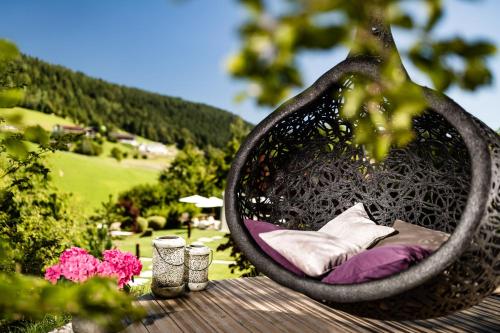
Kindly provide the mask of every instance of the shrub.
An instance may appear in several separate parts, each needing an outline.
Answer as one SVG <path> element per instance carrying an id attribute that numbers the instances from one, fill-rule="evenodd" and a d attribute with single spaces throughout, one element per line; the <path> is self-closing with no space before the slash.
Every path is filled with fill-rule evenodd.
<path id="1" fill-rule="evenodd" d="M 135 186 L 128 190 L 120 194 L 118 199 L 120 207 L 122 206 L 127 210 L 129 206 L 133 206 L 139 211 L 139 215 L 145 216 L 158 215 L 164 216 L 164 213 L 150 213 L 149 209 L 153 207 L 161 207 L 164 202 L 164 196 L 163 189 L 159 185 L 155 184 L 144 184 Z"/>
<path id="2" fill-rule="evenodd" d="M 110 152 L 110 156 L 118 161 L 118 162 L 122 160 L 123 158 L 123 153 L 119 148 L 115 147 L 113 147 Z"/>
<path id="3" fill-rule="evenodd" d="M 47 145 L 49 141 L 49 134 L 39 125 L 35 125 L 37 126 L 30 126 L 26 128 L 24 132 L 24 136 L 25 140 L 42 145 Z"/>
<path id="4" fill-rule="evenodd" d="M 96 221 L 87 221 L 81 214 L 79 209 L 72 203 L 71 196 L 57 190 L 50 182 L 50 170 L 44 165 L 40 154 L 47 151 L 40 147 L 39 151 L 33 152 L 24 159 L 17 159 L 8 155 L 0 155 L 5 162 L 13 166 L 4 176 L 0 185 L 0 238 L 6 239 L 6 245 L 12 250 L 13 260 L 0 263 L 0 270 L 5 272 L 20 268 L 20 272 L 36 275 L 41 275 L 45 267 L 53 263 L 58 257 L 60 253 L 72 245 L 84 247 L 93 252 L 99 252 L 111 246 L 107 230 L 107 225 Z M 0 142 L 0 152 L 4 149 L 2 140 Z"/>
<path id="5" fill-rule="evenodd" d="M 74 243 L 73 245 L 86 248 L 92 255 L 96 257 L 100 257 L 103 252 L 112 248 L 112 243 L 111 236 L 109 232 L 109 228 L 107 224 L 99 223 L 95 223 L 91 221 L 86 223 L 84 230 L 83 228 L 82 233 L 81 240 Z"/>
<path id="6" fill-rule="evenodd" d="M 139 233 L 143 232 L 147 229 L 149 224 L 148 220 L 142 217 L 138 217 L 136 221 L 136 231 Z"/>
<path id="7" fill-rule="evenodd" d="M 165 229 L 175 229 L 181 226 L 180 218 L 183 213 L 188 213 L 190 217 L 192 217 L 200 213 L 201 209 L 191 204 L 187 204 L 178 202 L 171 202 L 166 208 L 166 218 L 167 220 Z"/>
<path id="8" fill-rule="evenodd" d="M 82 155 L 96 156 L 100 155 L 102 152 L 102 146 L 94 142 L 90 139 L 86 137 L 84 137 L 76 143 L 74 150 L 75 153 L 84 154 Z"/>
<path id="9" fill-rule="evenodd" d="M 145 230 L 140 236 L 141 238 L 146 237 L 151 237 L 153 234 L 153 229 L 149 228 Z"/>
<path id="10" fill-rule="evenodd" d="M 148 224 L 148 226 L 154 230 L 159 230 L 163 229 L 166 225 L 166 218 L 161 216 L 151 216 L 147 218 Z"/>
<path id="11" fill-rule="evenodd" d="M 57 259 L 60 253 L 73 244 L 87 246 L 95 243 L 95 238 L 86 232 L 87 225 L 81 223 L 82 217 L 78 215 L 76 209 L 70 205 L 71 201 L 68 195 L 59 193 L 48 182 L 48 171 L 40 162 L 34 162 L 34 164 L 18 170 L 12 176 L 10 185 L 0 188 L 0 235 L 8 240 L 8 244 L 16 256 L 16 262 L 24 273 L 39 275 L 43 272 L 44 267 L 50 264 Z M 2 267 L 2 270 L 12 271 L 14 263 L 9 267 Z"/>

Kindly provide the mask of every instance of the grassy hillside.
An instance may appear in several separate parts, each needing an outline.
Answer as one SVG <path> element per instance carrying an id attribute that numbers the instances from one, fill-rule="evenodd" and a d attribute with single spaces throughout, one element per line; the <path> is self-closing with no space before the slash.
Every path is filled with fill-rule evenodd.
<path id="1" fill-rule="evenodd" d="M 134 148 L 120 143 L 113 143 L 105 141 L 103 145 L 103 152 L 100 156 L 94 157 L 59 151 L 47 155 L 46 160 L 52 172 L 51 176 L 56 186 L 63 191 L 74 193 L 74 199 L 82 208 L 85 213 L 90 213 L 100 206 L 100 203 L 107 200 L 110 194 L 115 196 L 119 193 L 136 185 L 146 183 L 152 183 L 156 181 L 160 171 L 170 164 L 172 157 L 161 157 L 145 159 L 133 159 Z M 72 120 L 23 108 L 0 108 L 0 117 L 9 119 L 15 116 L 20 117 L 20 122 L 13 125 L 20 127 L 39 125 L 49 132 L 55 124 L 71 125 L 76 124 Z M 130 157 L 119 162 L 109 156 L 113 146 L 124 152 L 128 152 Z M 149 142 L 146 138 L 136 137 L 139 142 Z M 8 125 L 12 123 L 7 121 Z"/>
<path id="2" fill-rule="evenodd" d="M 74 125 L 74 122 L 68 119 L 54 115 L 51 115 L 23 108 L 17 107 L 12 108 L 0 108 L 0 116 L 8 117 L 19 116 L 21 117 L 22 125 L 25 126 L 33 126 L 38 125 L 48 131 L 51 131 L 54 125 L 58 124 L 65 125 Z"/>
<path id="3" fill-rule="evenodd" d="M 139 166 L 130 166 L 123 162 L 118 162 L 112 158 L 102 157 L 92 157 L 66 152 L 57 152 L 47 157 L 48 163 L 52 171 L 52 179 L 57 187 L 66 192 L 74 192 L 75 198 L 85 212 L 89 213 L 99 206 L 101 202 L 106 201 L 110 194 L 115 196 L 119 193 L 131 187 L 139 184 L 155 182 L 160 171 Z"/>
<path id="4" fill-rule="evenodd" d="M 237 116 L 228 112 L 205 104 L 191 102 L 175 97 L 166 96 L 108 82 L 57 65 L 53 65 L 29 56 L 24 56 L 17 64 L 18 68 L 13 68 L 9 79 L 17 84 L 26 86 L 26 94 L 21 106 L 73 119 L 79 123 L 90 125 L 104 125 L 110 128 L 119 128 L 131 133 L 159 142 L 182 145 L 187 141 L 192 141 L 200 147 L 214 146 L 223 147 L 230 137 L 230 125 Z"/>

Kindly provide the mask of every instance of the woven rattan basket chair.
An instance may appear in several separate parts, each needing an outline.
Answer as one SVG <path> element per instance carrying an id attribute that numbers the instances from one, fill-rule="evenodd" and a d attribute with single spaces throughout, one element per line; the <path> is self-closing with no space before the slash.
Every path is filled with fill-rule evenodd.
<path id="1" fill-rule="evenodd" d="M 332 306 L 358 315 L 390 319 L 414 319 L 441 316 L 477 304 L 500 284 L 500 140 L 497 134 L 446 96 L 423 87 L 429 110 L 413 120 L 416 137 L 406 148 L 393 149 L 382 163 L 373 163 L 367 158 L 362 148 L 352 144 L 353 125 L 340 118 L 339 111 L 343 94 L 352 81 L 345 78 L 361 74 L 377 80 L 381 60 L 373 57 L 352 55 L 320 77 L 311 87 L 285 103 L 254 128 L 240 148 L 232 165 L 225 194 L 226 219 L 235 243 L 259 271 L 281 284 Z M 297 276 L 281 267 L 260 249 L 243 224 L 245 218 L 257 219 L 299 230 L 317 230 L 330 220 L 354 204 L 361 201 L 378 225 L 391 225 L 397 219 L 452 234 L 449 240 L 428 258 L 407 270 L 384 279 L 353 285 L 330 285 L 311 278 Z M 388 47 L 395 47 L 389 28 L 374 24 L 373 31 Z"/>

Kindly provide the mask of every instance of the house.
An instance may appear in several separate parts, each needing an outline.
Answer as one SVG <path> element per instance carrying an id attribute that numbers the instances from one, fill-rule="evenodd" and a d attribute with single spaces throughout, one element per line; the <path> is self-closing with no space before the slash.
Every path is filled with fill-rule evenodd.
<path id="1" fill-rule="evenodd" d="M 15 126 L 7 124 L 5 124 L 0 126 L 0 132 L 4 131 L 9 132 L 18 132 L 19 130 L 20 129 Z"/>
<path id="2" fill-rule="evenodd" d="M 168 148 L 164 145 L 160 143 L 143 143 L 139 145 L 138 149 L 141 154 L 147 154 L 164 156 L 169 154 L 169 152 Z"/>
<path id="3" fill-rule="evenodd" d="M 63 125 L 57 124 L 53 126 L 53 128 L 52 133 L 62 135 L 60 134 L 65 134 L 84 135 L 91 138 L 94 138 L 96 134 L 97 133 L 95 128 L 91 127 L 87 127 L 85 128 L 80 126 L 74 125 Z"/>
<path id="4" fill-rule="evenodd" d="M 112 140 L 119 142 L 119 143 L 128 144 L 132 146 L 136 147 L 140 144 L 137 141 L 135 136 L 131 134 L 127 133 L 125 133 L 113 132 L 109 134 L 109 138 Z"/>

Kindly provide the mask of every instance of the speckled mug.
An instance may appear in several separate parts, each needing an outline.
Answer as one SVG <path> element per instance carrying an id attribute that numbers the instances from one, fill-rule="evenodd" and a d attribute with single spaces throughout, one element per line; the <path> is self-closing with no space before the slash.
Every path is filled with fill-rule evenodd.
<path id="1" fill-rule="evenodd" d="M 152 243 L 153 247 L 153 262 L 152 260 L 153 269 L 151 289 L 155 296 L 163 298 L 172 298 L 177 297 L 183 294 L 185 290 L 184 271 L 185 241 L 182 237 L 172 235 L 155 238 Z"/>
<path id="2" fill-rule="evenodd" d="M 213 259 L 212 250 L 204 245 L 191 245 L 185 248 L 185 280 L 190 291 L 200 291 L 205 289 L 208 284 L 208 269 Z"/>

